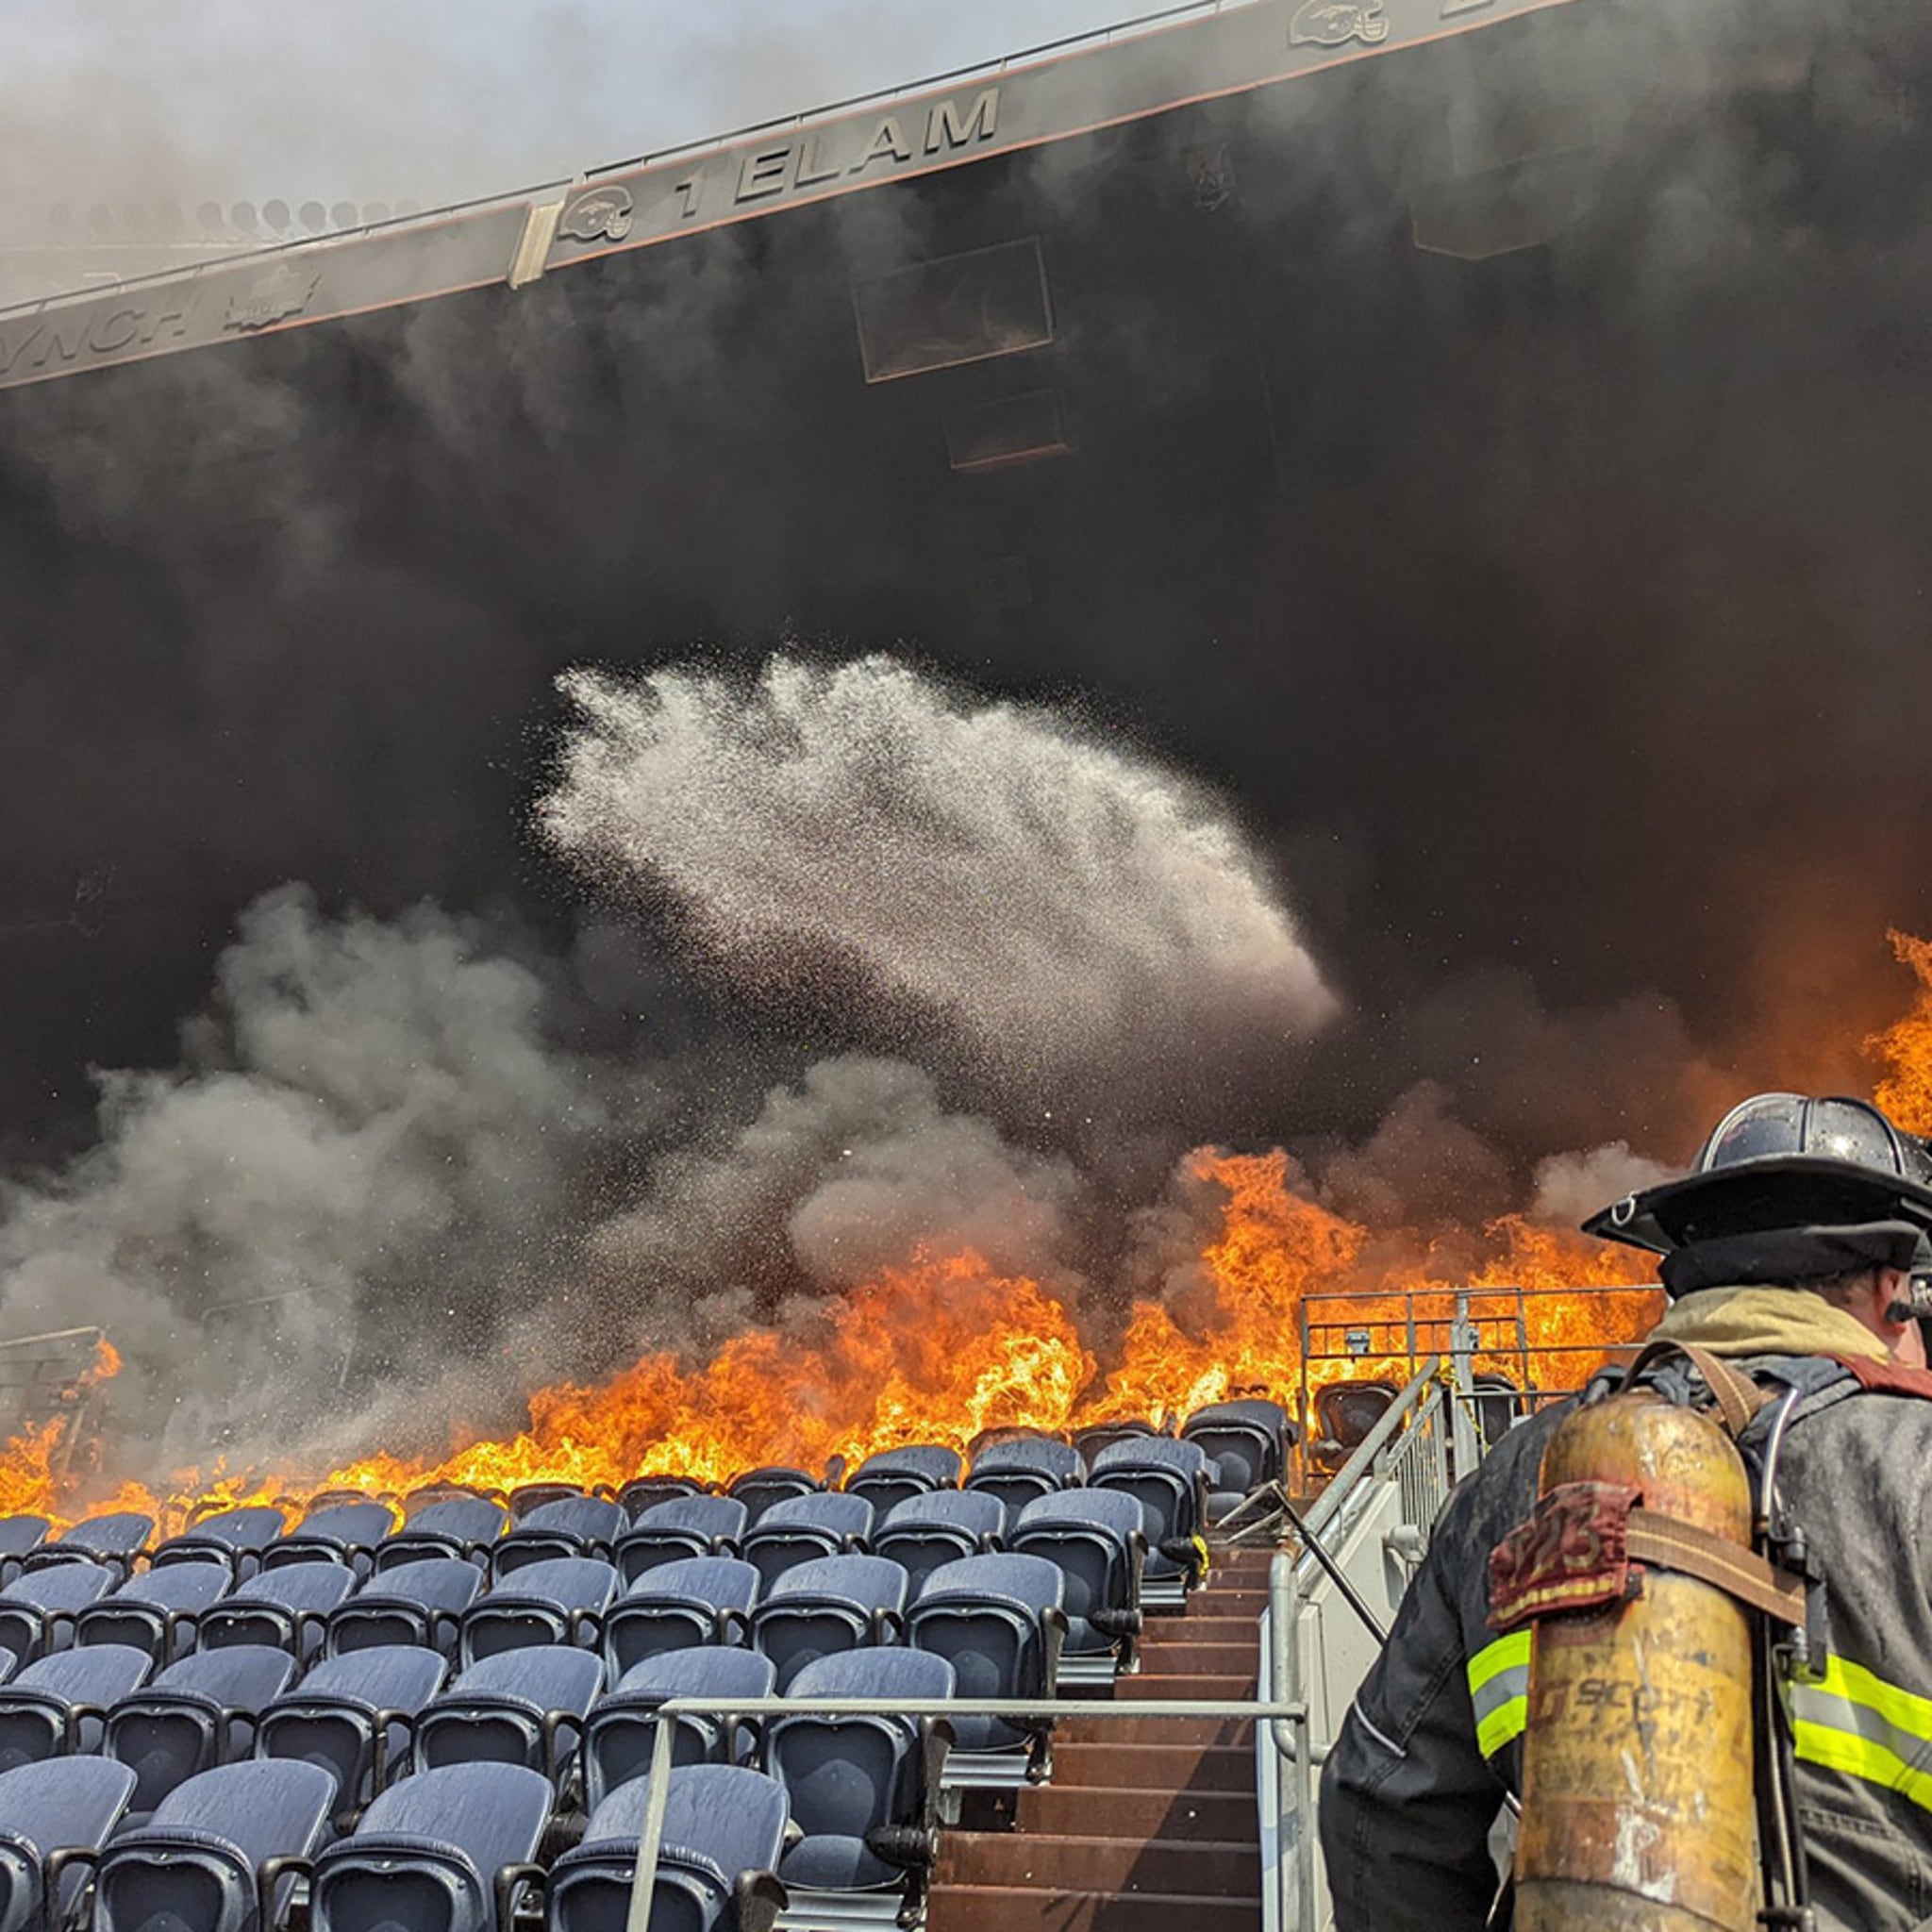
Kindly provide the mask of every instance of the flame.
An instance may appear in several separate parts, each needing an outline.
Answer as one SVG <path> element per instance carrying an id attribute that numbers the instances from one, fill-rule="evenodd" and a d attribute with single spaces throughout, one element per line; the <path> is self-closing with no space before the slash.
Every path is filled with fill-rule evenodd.
<path id="1" fill-rule="evenodd" d="M 1579 1387 L 1611 1350 L 1641 1338 L 1662 1306 L 1647 1257 L 1510 1215 L 1455 1237 L 1370 1231 L 1297 1192 L 1289 1156 L 1201 1149 L 1187 1158 L 1185 1174 L 1218 1208 L 1195 1268 L 1130 1307 L 1119 1335 L 1108 1340 L 1036 1279 L 996 1272 L 976 1253 L 924 1253 L 777 1328 L 741 1333 L 702 1362 L 655 1352 L 599 1385 L 558 1384 L 529 1398 L 527 1425 L 510 1438 L 457 1442 L 441 1457 L 381 1454 L 320 1473 L 212 1467 L 177 1473 L 158 1493 L 129 1482 L 114 1492 L 94 1467 L 86 1397 L 120 1367 L 108 1342 L 50 1415 L 0 1444 L 0 1514 L 39 1513 L 62 1522 L 84 1508 L 140 1508 L 172 1527 L 211 1508 L 256 1501 L 293 1505 L 328 1491 L 393 1496 L 441 1484 L 504 1491 L 540 1479 L 614 1489 L 641 1474 L 681 1474 L 717 1484 L 760 1462 L 821 1469 L 913 1441 L 966 1448 L 982 1430 L 1019 1425 L 1058 1433 L 1129 1416 L 1163 1420 L 1237 1394 L 1268 1394 L 1295 1411 L 1329 1382 L 1377 1377 L 1401 1385 L 1426 1356 L 1446 1351 L 1458 1317 L 1475 1327 L 1475 1365 L 1546 1394 Z M 1932 1134 L 1932 942 L 1893 931 L 1892 949 L 1917 980 L 1911 1010 L 1865 1044 L 1884 1071 L 1874 1097 L 1903 1127 Z"/>

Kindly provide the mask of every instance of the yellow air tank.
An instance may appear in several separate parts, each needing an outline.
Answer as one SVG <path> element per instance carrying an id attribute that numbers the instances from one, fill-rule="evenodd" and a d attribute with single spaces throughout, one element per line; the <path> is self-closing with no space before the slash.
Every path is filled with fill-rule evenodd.
<path id="1" fill-rule="evenodd" d="M 1753 1644 L 1749 1612 L 1715 1586 L 1651 1564 L 1634 1599 L 1540 1617 L 1531 1641 L 1515 1922 L 1520 1932 L 1750 1932 L 1758 1901 L 1753 1790 Z M 1639 1491 L 1638 1505 L 1748 1549 L 1751 1527 L 1750 1486 L 1739 1454 L 1715 1420 L 1641 1391 L 1576 1409 L 1551 1437 L 1541 1469 L 1542 1497 L 1567 1484 L 1618 1484 Z"/>

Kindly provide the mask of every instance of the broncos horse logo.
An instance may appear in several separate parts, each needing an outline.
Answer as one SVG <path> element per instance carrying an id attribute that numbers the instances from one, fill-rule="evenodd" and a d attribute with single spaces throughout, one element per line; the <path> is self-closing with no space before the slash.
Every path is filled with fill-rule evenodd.
<path id="1" fill-rule="evenodd" d="M 1356 39 L 1372 46 L 1386 41 L 1391 26 L 1385 14 L 1384 0 L 1307 0 L 1292 18 L 1290 32 L 1291 44 L 1340 47 Z"/>

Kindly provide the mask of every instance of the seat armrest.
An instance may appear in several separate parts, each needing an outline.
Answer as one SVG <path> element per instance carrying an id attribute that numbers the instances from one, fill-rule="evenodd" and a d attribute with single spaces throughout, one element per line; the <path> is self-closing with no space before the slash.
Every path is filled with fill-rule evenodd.
<path id="1" fill-rule="evenodd" d="M 741 1873 L 733 1885 L 733 1903 L 736 1924 L 740 1932 L 772 1932 L 778 1915 L 790 1903 L 789 1892 L 774 1872 L 767 1871 Z"/>
<path id="2" fill-rule="evenodd" d="M 258 1932 L 273 1932 L 277 1924 L 275 1902 L 275 1892 L 284 1880 L 311 1877 L 313 1862 L 308 1857 L 295 1855 L 275 1855 L 265 1859 L 256 1873 Z"/>
<path id="3" fill-rule="evenodd" d="M 495 1923 L 499 1932 L 513 1932 L 516 1907 L 525 1887 L 534 1889 L 540 1900 L 543 1897 L 546 1874 L 541 1865 L 527 1862 L 505 1865 L 494 1875 Z"/>

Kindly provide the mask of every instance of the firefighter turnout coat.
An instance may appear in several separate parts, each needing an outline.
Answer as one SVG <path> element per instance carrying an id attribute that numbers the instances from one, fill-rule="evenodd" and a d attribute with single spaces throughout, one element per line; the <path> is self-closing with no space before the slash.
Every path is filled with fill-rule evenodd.
<path id="1" fill-rule="evenodd" d="M 1799 1388 L 1781 1453 L 1778 1483 L 1789 1519 L 1803 1526 L 1825 1593 L 1829 1656 L 1821 1682 L 1790 1687 L 1798 1785 L 1819 1932 L 1899 1932 L 1932 1926 L 1932 1374 L 1868 1358 L 1747 1353 L 1729 1336 L 1721 1351 L 1759 1381 Z M 1352 1705 L 1322 1776 L 1320 1824 L 1338 1932 L 1474 1932 L 1489 1924 L 1499 1883 L 1489 1840 L 1506 1791 L 1520 1792 L 1530 1629 L 1499 1637 L 1488 1624 L 1489 1553 L 1534 1507 L 1542 1449 L 1568 1404 L 1513 1429 L 1448 1502 L 1384 1651 Z M 1680 1361 L 1656 1377 L 1663 1391 L 1688 1400 L 1699 1390 Z M 1697 1341 L 1690 1296 L 1673 1312 L 1673 1339 Z M 1740 1443 L 1749 1457 L 1770 1424 L 1767 1407 Z"/>

